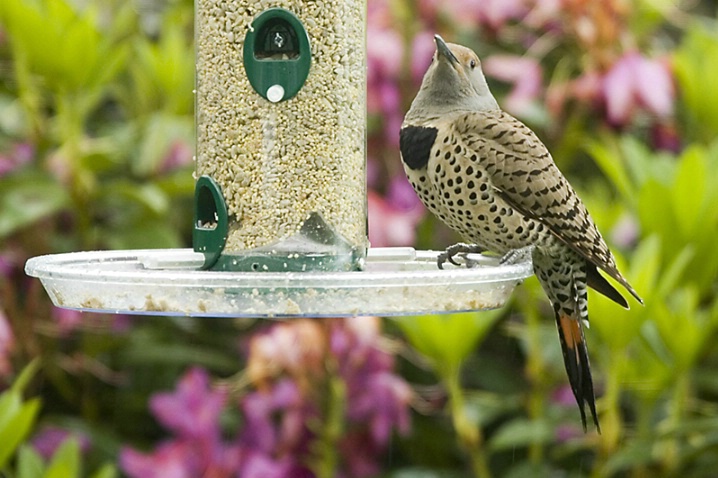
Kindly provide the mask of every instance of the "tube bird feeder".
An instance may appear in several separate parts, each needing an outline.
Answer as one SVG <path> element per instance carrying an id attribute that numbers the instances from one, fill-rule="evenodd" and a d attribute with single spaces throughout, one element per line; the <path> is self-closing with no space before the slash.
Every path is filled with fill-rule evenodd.
<path id="1" fill-rule="evenodd" d="M 196 161 L 192 249 L 81 252 L 34 257 L 26 263 L 26 274 L 39 278 L 56 306 L 81 310 L 141 314 L 230 317 L 272 317 L 376 315 L 398 315 L 490 309 L 503 306 L 516 284 L 533 273 L 530 262 L 500 266 L 495 258 L 473 255 L 474 268 L 436 268 L 437 252 L 400 248 L 370 248 L 367 238 L 366 149 L 366 1 L 278 0 L 196 0 Z"/>
<path id="2" fill-rule="evenodd" d="M 196 83 L 197 183 L 193 238 L 195 251 L 204 253 L 206 269 L 241 271 L 345 271 L 360 270 L 368 248 L 365 170 L 366 146 L 365 20 L 366 4 L 363 0 L 332 2 L 298 0 L 270 2 L 238 2 L 231 0 L 196 0 L 197 79 Z"/>

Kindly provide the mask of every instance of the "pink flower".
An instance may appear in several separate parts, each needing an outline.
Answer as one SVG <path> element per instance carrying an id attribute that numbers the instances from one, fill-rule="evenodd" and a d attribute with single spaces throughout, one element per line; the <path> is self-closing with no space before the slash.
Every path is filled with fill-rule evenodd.
<path id="1" fill-rule="evenodd" d="M 191 450 L 187 443 L 177 442 L 170 442 L 160 445 L 152 454 L 144 454 L 129 448 L 123 448 L 120 453 L 119 461 L 122 469 L 126 474 L 132 477 L 143 478 L 192 478 L 195 476 L 187 465 L 188 458 L 188 454 Z"/>
<path id="2" fill-rule="evenodd" d="M 15 170 L 32 161 L 35 153 L 35 147 L 28 143 L 15 143 L 12 147 L 9 153 L 0 153 L 0 177 L 1 177 Z"/>
<path id="3" fill-rule="evenodd" d="M 134 478 L 191 478 L 202 476 L 217 478 L 228 478 L 236 476 L 241 459 L 241 449 L 235 445 L 229 445 L 222 440 L 219 419 L 226 396 L 224 392 L 210 389 L 208 375 L 203 369 L 193 368 L 182 377 L 175 392 L 159 394 L 152 397 L 150 407 L 157 419 L 168 428 L 174 431 L 177 436 L 159 446 L 152 452 L 146 454 L 127 448 L 122 449 L 120 456 L 120 464 L 124 472 Z"/>
<path id="4" fill-rule="evenodd" d="M 237 476 L 244 478 L 292 478 L 297 475 L 292 474 L 293 464 L 288 460 L 278 461 L 260 453 L 248 453 L 243 461 L 241 468 Z"/>
<path id="5" fill-rule="evenodd" d="M 338 365 L 338 373 L 346 385 L 346 415 L 347 431 L 339 445 L 349 476 L 355 477 L 376 476 L 380 470 L 377 458 L 387 447 L 393 430 L 405 435 L 410 428 L 409 403 L 413 395 L 411 388 L 402 378 L 394 374 L 394 358 L 382 345 L 383 338 L 380 330 L 381 320 L 376 317 L 354 317 L 333 322 L 330 332 L 330 350 Z"/>
<path id="6" fill-rule="evenodd" d="M 202 443 L 185 439 L 174 439 L 161 444 L 152 452 L 147 454 L 125 447 L 120 451 L 119 462 L 124 473 L 133 478 L 192 478 L 201 477 L 224 478 L 232 478 L 239 476 L 237 471 L 240 466 L 242 457 L 241 450 L 235 446 L 218 445 L 209 453 Z"/>
<path id="7" fill-rule="evenodd" d="M 83 323 L 83 313 L 77 310 L 57 307 L 53 306 L 51 314 L 59 329 L 60 335 L 66 335 L 77 329 Z"/>
<path id="8" fill-rule="evenodd" d="M 665 118 L 672 115 L 675 96 L 674 86 L 669 68 L 660 61 L 649 59 L 634 51 L 627 53 L 613 65 L 604 77 L 602 92 L 606 103 L 607 115 L 610 122 L 616 125 L 624 125 L 630 122 L 637 108 L 642 108 L 659 118 Z"/>
<path id="9" fill-rule="evenodd" d="M 569 385 L 564 385 L 554 390 L 551 396 L 551 402 L 560 406 L 565 407 L 571 407 L 575 406 L 575 398 L 571 389 Z"/>
<path id="10" fill-rule="evenodd" d="M 387 105 L 391 105 L 394 101 L 391 96 L 396 95 L 385 84 L 396 87 L 396 82 L 400 71 L 403 49 L 400 37 L 397 32 L 390 30 L 370 29 L 367 38 L 367 108 L 370 113 L 382 113 Z"/>
<path id="11" fill-rule="evenodd" d="M 504 101 L 505 110 L 520 116 L 529 114 L 534 102 L 541 93 L 542 85 L 542 72 L 538 61 L 532 58 L 508 55 L 494 55 L 482 62 L 483 71 L 488 75 L 509 83 L 513 84 L 513 88 Z"/>
<path id="12" fill-rule="evenodd" d="M 376 91 L 381 113 L 383 117 L 385 139 L 390 146 L 397 148 L 399 147 L 399 137 L 403 116 L 401 109 L 401 104 L 400 91 L 396 82 L 392 81 L 384 81 L 376 86 Z"/>
<path id="13" fill-rule="evenodd" d="M 394 18 L 391 12 L 390 0 L 370 0 L 367 5 L 367 24 L 370 29 L 374 27 L 379 28 L 391 28 L 394 23 Z M 370 33 L 368 35 L 367 41 L 369 39 Z"/>
<path id="14" fill-rule="evenodd" d="M 392 431 L 395 427 L 399 433 L 404 434 L 409 433 L 410 423 L 408 407 L 413 395 L 411 388 L 404 380 L 390 372 L 386 371 L 372 374 L 366 381 L 365 386 L 351 403 L 352 407 L 348 412 L 353 419 L 360 423 L 367 420 L 372 438 L 379 446 L 388 444 Z"/>
<path id="15" fill-rule="evenodd" d="M 423 210 L 423 206 L 415 191 L 407 179 L 403 174 L 392 177 L 389 183 L 386 194 L 386 198 L 387 202 L 397 209 L 409 212 L 418 209 Z"/>
<path id="16" fill-rule="evenodd" d="M 584 434 L 580 428 L 574 424 L 567 424 L 565 425 L 560 425 L 556 428 L 555 433 L 555 437 L 557 442 L 567 442 L 584 436 Z"/>
<path id="17" fill-rule="evenodd" d="M 294 321 L 274 326 L 265 333 L 255 335 L 250 341 L 250 352 L 246 369 L 248 377 L 253 384 L 261 388 L 267 381 L 283 373 L 287 373 L 297 380 L 298 384 L 303 388 L 307 388 L 312 377 L 322 373 L 325 350 L 323 330 L 315 319 L 299 319 Z"/>
<path id="18" fill-rule="evenodd" d="M 549 30 L 558 26 L 562 5 L 562 0 L 532 0 L 528 2 L 530 5 L 530 10 L 522 22 L 536 29 Z"/>
<path id="19" fill-rule="evenodd" d="M 238 435 L 229 442 L 223 441 L 219 424 L 219 413 L 225 401 L 223 393 L 211 390 L 206 372 L 193 368 L 179 381 L 176 392 L 154 395 L 150 407 L 159 421 L 177 435 L 147 454 L 126 448 L 121 452 L 120 465 L 131 478 L 241 477 L 247 478 L 313 478 L 313 474 L 306 464 L 313 461 L 318 429 L 323 420 L 341 420 L 342 433 L 336 444 L 340 460 L 337 476 L 360 477 L 376 474 L 379 470 L 378 456 L 385 451 L 393 430 L 408 432 L 411 390 L 406 382 L 394 373 L 393 355 L 380 347 L 381 336 L 379 319 L 375 317 L 296 321 L 273 325 L 269 332 L 258 337 L 269 341 L 253 341 L 251 354 L 266 358 L 263 354 L 278 354 L 283 356 L 276 364 L 280 369 L 273 377 L 268 377 L 259 389 L 245 393 L 239 402 L 243 420 Z M 328 379 L 341 379 L 346 385 L 345 415 L 339 418 L 322 416 L 322 402 Z M 295 368 L 307 365 L 306 351 L 318 343 L 325 344 L 318 348 L 321 357 L 312 357 L 309 362 L 319 361 L 321 371 L 305 375 L 312 388 L 299 386 Z M 307 333 L 307 324 L 314 324 L 321 333 Z M 299 328 L 305 332 L 291 333 L 291 328 Z M 291 348 L 296 354 L 279 348 Z"/>
<path id="20" fill-rule="evenodd" d="M 612 242 L 622 248 L 628 249 L 634 247 L 639 237 L 640 229 L 637 219 L 629 214 L 625 214 L 619 218 L 619 219 L 610 232 Z"/>
<path id="21" fill-rule="evenodd" d="M 580 101 L 587 102 L 593 101 L 595 99 L 600 95 L 602 87 L 602 79 L 600 75 L 594 71 L 588 71 L 574 80 L 571 85 L 571 94 Z"/>
<path id="22" fill-rule="evenodd" d="M 441 7 L 444 2 L 441 0 L 419 0 L 417 7 L 420 18 L 424 19 L 428 22 L 435 22 L 440 13 Z"/>
<path id="23" fill-rule="evenodd" d="M 305 403 L 298 386 L 290 379 L 285 378 L 280 380 L 271 388 L 250 393 L 242 401 L 242 408 L 246 423 L 240 437 L 240 442 L 243 448 L 254 450 L 271 455 L 280 452 L 291 453 L 299 448 L 309 433 L 306 424 L 309 418 L 314 415 L 310 407 Z"/>
<path id="24" fill-rule="evenodd" d="M 191 146 L 187 142 L 177 139 L 173 141 L 161 163 L 160 170 L 163 172 L 169 172 L 173 170 L 187 165 L 192 163 L 193 151 Z"/>
<path id="25" fill-rule="evenodd" d="M 10 360 L 10 355 L 15 345 L 15 337 L 8 321 L 2 309 L 0 309 L 0 376 L 8 376 L 12 371 Z"/>
<path id="26" fill-rule="evenodd" d="M 13 254 L 6 251 L 0 253 L 0 279 L 9 279 L 15 270 L 17 264 L 17 260 L 13 256 Z"/>
<path id="27" fill-rule="evenodd" d="M 454 1 L 444 3 L 445 9 L 452 17 L 455 23 L 465 26 L 474 26 L 478 23 L 489 27 L 495 30 L 500 28 L 510 21 L 523 17 L 527 11 L 527 2 L 524 0 L 452 0 Z"/>
<path id="28" fill-rule="evenodd" d="M 370 190 L 368 194 L 368 205 L 369 239 L 373 247 L 402 246 L 408 246 L 413 245 L 415 238 L 416 226 L 425 214 L 426 210 L 422 206 L 408 181 L 402 176 L 398 176 L 391 181 L 386 198 L 382 198 L 379 194 Z"/>
<path id="29" fill-rule="evenodd" d="M 680 135 L 675 125 L 667 123 L 654 124 L 651 130 L 651 145 L 657 150 L 667 151 L 677 155 L 682 150 L 682 143 Z"/>
<path id="30" fill-rule="evenodd" d="M 400 35 L 396 30 L 385 28 L 377 28 L 369 27 L 367 34 L 367 44 L 368 74 L 370 78 L 381 76 L 393 78 L 397 77 L 401 70 L 401 62 L 404 50 L 402 40 Z"/>
<path id="31" fill-rule="evenodd" d="M 373 191 L 368 191 L 368 209 L 369 241 L 373 247 L 410 246 L 414 244 L 416 225 L 423 213 L 407 212 L 394 208 L 377 193 Z"/>
<path id="32" fill-rule="evenodd" d="M 411 69 L 412 77 L 417 84 L 420 83 L 430 64 L 435 50 L 434 34 L 427 31 L 422 31 L 415 36 L 412 42 Z"/>
<path id="33" fill-rule="evenodd" d="M 157 394 L 152 397 L 150 403 L 150 408 L 159 422 L 182 437 L 202 438 L 216 435 L 219 431 L 219 424 L 218 420 L 226 399 L 226 394 L 221 391 L 214 391 L 209 389 L 209 379 L 206 371 L 200 368 L 193 368 L 188 371 L 180 381 L 175 392 Z"/>
<path id="34" fill-rule="evenodd" d="M 340 449 L 344 458 L 349 476 L 354 477 L 373 477 L 379 475 L 381 470 L 376 458 L 382 451 L 382 447 L 378 446 L 373 440 L 370 434 L 365 430 L 350 430 L 339 444 Z"/>
<path id="35" fill-rule="evenodd" d="M 46 460 L 49 460 L 54 454 L 58 447 L 64 443 L 68 439 L 74 437 L 78 442 L 82 451 L 85 452 L 89 450 L 91 444 L 89 439 L 86 435 L 66 430 L 58 427 L 50 426 L 44 428 L 32 438 L 32 447 Z"/>
<path id="36" fill-rule="evenodd" d="M 369 23 L 370 27 L 367 33 L 367 109 L 369 113 L 380 116 L 383 122 L 385 140 L 391 144 L 398 146 L 398 135 L 403 116 L 401 101 L 401 96 L 398 84 L 404 52 L 402 40 L 398 32 L 390 28 L 376 27 Z"/>

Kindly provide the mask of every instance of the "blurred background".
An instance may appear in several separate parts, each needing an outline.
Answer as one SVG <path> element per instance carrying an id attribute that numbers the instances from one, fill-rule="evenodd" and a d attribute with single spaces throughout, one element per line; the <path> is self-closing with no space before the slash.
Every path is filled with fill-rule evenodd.
<path id="1" fill-rule="evenodd" d="M 602 431 L 583 433 L 576 404 L 566 381 L 552 312 L 534 277 L 518 288 L 506 308 L 485 313 L 386 319 L 377 318 L 270 321 L 140 317 L 81 313 L 53 308 L 39 282 L 23 275 L 24 261 L 39 254 L 100 249 L 191 247 L 193 144 L 193 3 L 188 0 L 1 0 L 0 19 L 0 476 L 7 477 L 365 477 L 710 477 L 718 475 L 718 250 L 718 35 L 715 0 L 368 0 L 369 229 L 372 246 L 406 246 L 440 250 L 460 239 L 427 213 L 404 178 L 398 151 L 398 128 L 434 51 L 433 33 L 475 49 L 499 103 L 537 132 L 588 207 L 618 258 L 620 268 L 646 301 L 625 311 L 597 294 L 590 295 L 591 328 L 587 332 Z"/>

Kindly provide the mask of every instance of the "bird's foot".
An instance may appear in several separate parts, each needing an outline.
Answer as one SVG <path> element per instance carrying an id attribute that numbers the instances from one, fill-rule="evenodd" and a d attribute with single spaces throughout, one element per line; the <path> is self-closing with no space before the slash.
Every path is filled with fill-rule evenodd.
<path id="1" fill-rule="evenodd" d="M 476 262 L 469 259 L 466 255 L 470 253 L 479 253 L 484 252 L 484 249 L 475 244 L 457 243 L 449 247 L 437 256 L 437 265 L 439 269 L 443 269 L 443 265 L 448 262 L 459 267 L 461 264 L 455 261 L 454 257 L 458 255 L 462 256 L 465 265 L 470 268 L 476 265 Z"/>
<path id="2" fill-rule="evenodd" d="M 530 246 L 522 248 L 511 250 L 502 256 L 499 261 L 499 265 L 512 265 L 524 262 L 530 261 L 532 257 L 534 246 Z"/>

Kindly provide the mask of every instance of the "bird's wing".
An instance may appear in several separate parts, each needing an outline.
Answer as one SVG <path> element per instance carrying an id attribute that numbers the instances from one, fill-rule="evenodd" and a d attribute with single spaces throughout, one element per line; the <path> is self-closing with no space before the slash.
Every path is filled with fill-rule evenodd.
<path id="1" fill-rule="evenodd" d="M 547 227 L 555 236 L 590 262 L 618 281 L 637 299 L 641 299 L 617 269 L 614 259 L 583 203 L 555 164 L 547 148 L 531 130 L 517 119 L 502 111 L 470 113 L 462 116 L 455 124 L 468 149 L 475 151 L 500 196 L 519 212 Z M 614 300 L 621 295 L 604 280 L 598 280 L 594 277 L 590 285 Z M 616 301 L 623 306 L 628 305 L 624 301 Z"/>

